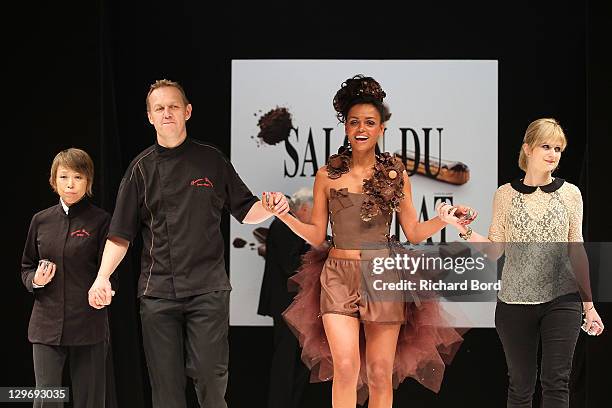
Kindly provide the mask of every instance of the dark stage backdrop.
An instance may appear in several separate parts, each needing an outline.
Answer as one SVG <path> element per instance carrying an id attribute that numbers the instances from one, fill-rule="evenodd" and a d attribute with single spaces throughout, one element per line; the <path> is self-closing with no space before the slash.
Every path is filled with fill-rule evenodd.
<path id="1" fill-rule="evenodd" d="M 585 203 L 585 238 L 594 241 L 610 240 L 610 218 L 600 215 L 609 210 L 604 198 L 610 129 L 610 64 L 607 59 L 610 15 L 603 3 L 566 1 L 457 3 L 373 2 L 367 6 L 276 2 L 249 2 L 212 9 L 209 3 L 98 0 L 71 4 L 59 2 L 19 6 L 16 29 L 3 25 L 9 76 L 5 77 L 4 110 L 5 175 L 12 179 L 4 198 L 9 228 L 3 236 L 3 258 L 7 267 L 2 275 L 3 348 L 0 386 L 33 384 L 31 349 L 26 336 L 32 301 L 19 280 L 21 250 L 32 214 L 57 202 L 47 185 L 48 169 L 55 152 L 74 145 L 90 152 L 96 164 L 95 202 L 111 212 L 120 178 L 133 156 L 154 142 L 154 132 L 146 119 L 144 98 L 151 81 L 164 77 L 182 82 L 195 108 L 188 126 L 190 136 L 215 144 L 229 156 L 231 59 L 499 59 L 499 184 L 519 175 L 516 159 L 524 130 L 531 120 L 549 115 L 560 120 L 570 140 L 558 175 L 580 186 Z M 395 407 L 504 406 L 506 381 L 504 356 L 494 328 L 468 331 L 465 342 L 449 369 L 439 396 L 409 381 L 399 387 Z M 120 268 L 120 290 L 110 309 L 118 399 L 121 407 L 150 407 L 148 381 L 141 347 L 135 288 L 138 259 L 137 244 Z M 231 327 L 230 385 L 227 396 L 231 407 L 257 407 L 265 405 L 272 328 Z M 599 407 L 607 398 L 612 343 L 609 332 L 597 339 L 581 337 L 575 356 L 573 407 Z M 330 383 L 309 386 L 302 406 L 330 406 Z M 605 320 L 612 322 L 611 307 L 598 305 Z M 222 231 L 229 232 L 226 218 Z"/>

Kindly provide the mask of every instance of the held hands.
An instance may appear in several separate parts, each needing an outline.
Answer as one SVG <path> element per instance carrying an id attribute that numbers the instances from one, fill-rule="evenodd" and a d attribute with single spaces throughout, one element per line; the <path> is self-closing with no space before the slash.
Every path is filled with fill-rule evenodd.
<path id="1" fill-rule="evenodd" d="M 600 316 L 593 306 L 592 308 L 584 313 L 583 325 L 581 327 L 586 333 L 592 336 L 598 336 L 604 331 L 604 326 Z"/>
<path id="2" fill-rule="evenodd" d="M 115 293 L 112 289 L 109 278 L 99 274 L 89 290 L 88 295 L 89 305 L 97 309 L 101 309 L 106 306 L 110 305 L 110 304 Z"/>
<path id="3" fill-rule="evenodd" d="M 263 192 L 261 202 L 264 209 L 269 212 L 277 216 L 285 215 L 290 209 L 288 201 L 286 197 L 283 193 L 279 192 Z"/>
<path id="4" fill-rule="evenodd" d="M 436 210 L 440 219 L 446 223 L 460 228 L 468 225 L 476 219 L 478 212 L 470 207 L 462 205 L 457 205 L 453 206 L 446 202 L 440 202 L 437 207 Z"/>
<path id="5" fill-rule="evenodd" d="M 33 279 L 33 284 L 40 286 L 44 286 L 50 282 L 53 278 L 55 274 L 56 269 L 56 265 L 52 262 L 48 260 L 44 259 L 39 261 L 38 266 Z"/>

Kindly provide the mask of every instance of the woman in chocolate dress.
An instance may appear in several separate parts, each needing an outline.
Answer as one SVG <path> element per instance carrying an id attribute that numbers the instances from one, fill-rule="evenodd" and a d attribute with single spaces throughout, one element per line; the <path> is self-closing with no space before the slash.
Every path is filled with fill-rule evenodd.
<path id="1" fill-rule="evenodd" d="M 278 215 L 293 231 L 315 247 L 325 243 L 328 221 L 332 222 L 333 242 L 330 250 L 308 253 L 303 267 L 293 280 L 300 285 L 300 293 L 283 315 L 298 338 L 303 349 L 302 358 L 311 370 L 311 381 L 324 381 L 333 378 L 332 395 L 334 408 L 354 407 L 357 401 L 363 403 L 369 394 L 369 408 L 392 407 L 393 390 L 405 377 L 410 376 L 434 391 L 438 391 L 446 362 L 450 361 L 462 339 L 454 328 L 445 327 L 437 302 L 423 302 L 418 306 L 414 303 L 385 298 L 374 301 L 365 293 L 367 289 L 362 281 L 365 276 L 371 276 L 371 259 L 390 254 L 389 230 L 393 212 L 398 212 L 398 220 L 410 243 L 420 243 L 444 227 L 445 223 L 436 218 L 420 223 L 412 203 L 410 182 L 401 160 L 387 153 L 377 154 L 376 148 L 390 114 L 383 102 L 385 92 L 374 78 L 358 75 L 345 81 L 332 101 L 338 118 L 344 125 L 350 147 L 329 158 L 328 164 L 318 170 L 314 185 L 314 206 L 310 224 L 303 223 L 288 214 Z"/>
<path id="2" fill-rule="evenodd" d="M 525 173 L 524 177 L 502 185 L 495 193 L 492 221 L 487 238 L 460 224 L 451 205 L 438 208 L 440 218 L 458 228 L 461 237 L 484 248 L 490 257 L 498 257 L 505 252 L 505 260 L 495 316 L 495 324 L 505 352 L 509 378 L 507 408 L 531 407 L 537 378 L 538 350 L 540 342 L 542 346 L 541 374 L 542 396 L 542 408 L 567 408 L 569 404 L 569 381 L 574 350 L 582 320 L 582 327 L 589 335 L 601 335 L 604 325 L 593 304 L 588 279 L 588 263 L 583 246 L 582 227 L 583 206 L 580 190 L 575 186 L 551 174 L 557 167 L 567 143 L 563 130 L 555 119 L 544 118 L 533 121 L 527 128 L 519 156 L 519 166 Z"/>

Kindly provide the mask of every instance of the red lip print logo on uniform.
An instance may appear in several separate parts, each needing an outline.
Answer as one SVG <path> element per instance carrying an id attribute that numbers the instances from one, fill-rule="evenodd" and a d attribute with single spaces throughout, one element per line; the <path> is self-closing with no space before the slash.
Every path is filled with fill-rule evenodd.
<path id="1" fill-rule="evenodd" d="M 70 234 L 73 237 L 89 237 L 90 235 L 90 234 L 86 229 L 82 228 L 74 231 Z"/>
<path id="2" fill-rule="evenodd" d="M 199 187 L 206 187 L 210 188 L 214 187 L 213 183 L 206 177 L 202 178 L 199 178 L 192 181 L 191 181 L 190 185 L 192 186 Z"/>

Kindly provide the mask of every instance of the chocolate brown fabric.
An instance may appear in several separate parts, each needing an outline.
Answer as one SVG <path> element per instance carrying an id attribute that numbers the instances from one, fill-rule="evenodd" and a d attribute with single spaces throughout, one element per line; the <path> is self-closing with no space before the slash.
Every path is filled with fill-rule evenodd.
<path id="1" fill-rule="evenodd" d="M 339 249 L 371 249 L 387 247 L 389 228 L 391 220 L 391 214 L 387 215 L 380 214 L 367 222 L 363 221 L 360 216 L 361 206 L 365 198 L 365 194 L 359 193 L 349 192 L 347 188 L 335 189 L 331 188 L 328 205 L 332 230 L 333 246 Z"/>
<path id="2" fill-rule="evenodd" d="M 406 319 L 405 308 L 405 303 L 401 302 L 375 300 L 370 298 L 364 286 L 368 284 L 368 278 L 371 267 L 369 260 L 359 260 L 336 258 L 329 256 L 326 261 L 321 272 L 321 314 L 332 313 L 342 314 L 359 318 L 362 322 L 391 323 L 404 323 Z"/>

